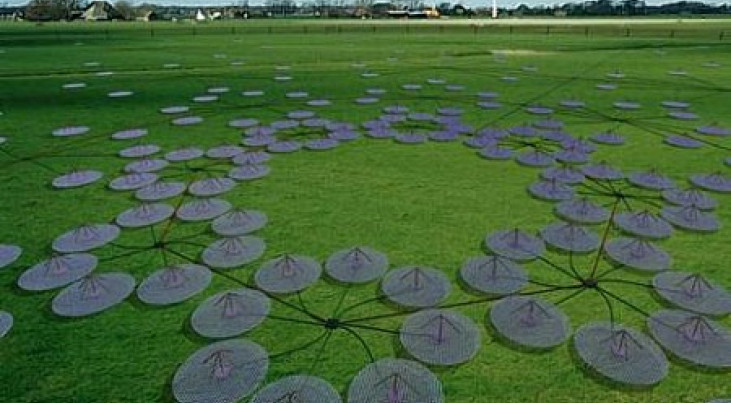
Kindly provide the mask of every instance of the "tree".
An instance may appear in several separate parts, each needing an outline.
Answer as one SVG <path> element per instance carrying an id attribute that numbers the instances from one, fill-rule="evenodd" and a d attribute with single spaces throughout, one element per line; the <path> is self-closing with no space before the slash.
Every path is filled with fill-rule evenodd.
<path id="1" fill-rule="evenodd" d="M 114 5 L 115 9 L 120 13 L 125 20 L 134 20 L 137 14 L 135 9 L 129 1 L 125 0 L 118 0 Z"/>

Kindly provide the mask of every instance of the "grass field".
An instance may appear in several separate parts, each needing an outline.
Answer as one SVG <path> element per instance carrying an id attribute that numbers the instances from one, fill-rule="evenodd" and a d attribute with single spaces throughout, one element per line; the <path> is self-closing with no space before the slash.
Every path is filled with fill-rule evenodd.
<path id="1" fill-rule="evenodd" d="M 698 137 L 707 144 L 691 151 L 663 144 L 668 134 L 691 134 L 700 125 L 731 127 L 731 38 L 718 39 L 728 22 L 706 22 L 657 22 L 632 25 L 647 35 L 624 37 L 620 27 L 585 35 L 505 32 L 477 35 L 470 29 L 422 29 L 327 33 L 306 22 L 275 25 L 275 32 L 247 33 L 243 26 L 202 25 L 194 35 L 163 35 L 169 25 L 155 24 L 156 36 L 148 35 L 150 25 L 0 25 L 0 135 L 9 139 L 0 149 L 0 243 L 21 245 L 25 252 L 15 264 L 0 270 L 0 309 L 14 314 L 15 326 L 0 342 L 0 401 L 9 403 L 74 402 L 174 402 L 170 383 L 179 365 L 210 341 L 195 335 L 188 324 L 192 312 L 204 299 L 240 284 L 216 273 L 209 288 L 184 302 L 164 308 L 146 306 L 134 294 L 118 306 L 88 318 L 64 319 L 51 312 L 51 301 L 59 291 L 27 292 L 15 286 L 22 271 L 52 255 L 50 244 L 59 235 L 82 224 L 112 221 L 119 213 L 138 204 L 131 192 L 113 192 L 106 187 L 130 160 L 117 157 L 117 151 L 135 144 L 155 143 L 166 152 L 185 146 L 208 147 L 241 141 L 241 131 L 226 126 L 231 119 L 254 118 L 269 124 L 296 109 L 316 109 L 284 95 L 295 90 L 332 101 L 332 106 L 317 109 L 319 117 L 358 124 L 378 117 L 386 105 L 403 104 L 415 112 L 435 113 L 436 107 L 464 108 L 463 122 L 477 128 L 507 128 L 543 119 L 525 112 L 525 105 L 551 105 L 569 133 L 580 138 L 611 129 L 627 138 L 624 146 L 598 146 L 590 161 L 606 161 L 627 173 L 655 169 L 685 186 L 691 174 L 720 172 L 728 178 L 729 137 Z M 446 305 L 479 299 L 458 283 L 458 270 L 468 258 L 485 254 L 484 237 L 496 231 L 518 227 L 533 234 L 555 220 L 552 203 L 530 197 L 526 189 L 542 172 L 510 161 L 488 160 L 458 142 L 406 145 L 363 137 L 326 152 L 301 151 L 273 156 L 268 177 L 240 184 L 222 197 L 236 206 L 264 211 L 270 220 L 256 235 L 266 240 L 266 255 L 252 263 L 225 273 L 248 284 L 263 262 L 287 252 L 324 260 L 337 250 L 366 244 L 388 255 L 391 268 L 413 265 L 435 266 L 453 281 Z M 731 373 L 695 368 L 672 357 L 668 377 L 652 388 L 629 388 L 610 383 L 583 368 L 569 341 L 547 352 L 527 352 L 507 344 L 485 320 L 490 302 L 454 308 L 477 323 L 483 340 L 474 359 L 455 367 L 430 367 L 442 383 L 446 402 L 703 402 L 731 395 Z M 362 341 L 345 331 L 335 330 L 323 341 L 324 327 L 287 321 L 303 313 L 272 300 L 272 317 L 243 337 L 261 344 L 272 356 L 265 384 L 298 372 L 322 377 L 345 397 L 352 378 L 370 361 L 364 343 L 375 358 L 407 356 L 395 335 L 405 316 L 392 304 L 371 300 L 379 294 L 379 283 L 346 287 L 324 277 L 312 287 L 282 299 L 327 319 L 339 308 L 359 304 L 344 319 L 387 316 L 363 322 L 376 329 L 357 329 Z M 714 193 L 721 229 L 711 235 L 679 231 L 657 244 L 672 255 L 674 270 L 698 272 L 731 290 L 731 211 L 729 195 Z M 123 258 L 124 250 L 110 244 L 94 252 L 101 260 L 96 272 L 122 271 L 133 275 L 138 283 L 165 264 L 155 250 Z M 179 254 L 197 260 L 205 246 L 217 239 L 205 223 L 180 223 L 174 220 L 156 225 L 151 232 L 193 242 L 176 246 Z M 560 305 L 574 329 L 594 320 L 610 320 L 606 302 L 590 290 Z M 617 283 L 606 286 L 643 311 L 654 312 L 667 304 L 645 287 Z M 104 180 L 77 189 L 53 190 L 51 180 L 76 168 L 103 171 Z M 159 108 L 187 104 L 204 122 L 190 127 L 173 126 Z M 561 285 L 569 283 L 565 275 L 536 260 L 524 265 L 533 280 Z M 209 170 L 206 161 L 193 161 L 184 169 L 162 171 L 187 183 L 225 171 Z M 693 121 L 673 120 L 659 104 L 664 100 L 685 100 L 700 119 Z M 646 331 L 645 317 L 615 300 L 612 312 L 619 323 Z M 123 230 L 118 245 L 151 245 L 150 229 Z M 487 111 L 476 106 L 478 91 L 497 91 L 502 108 Z M 232 89 L 216 102 L 197 105 L 190 99 L 220 85 Z M 70 139 L 50 136 L 55 128 L 78 125 L 90 126 L 90 133 Z M 151 133 L 141 140 L 111 141 L 112 132 L 143 127 Z M 356 105 L 353 101 L 375 86 L 387 90 L 376 105 Z M 653 275 L 619 269 L 615 277 L 647 284 Z M 564 99 L 581 99 L 587 103 L 586 113 L 557 107 Z M 578 271 L 588 273 L 597 253 L 573 257 Z M 643 105 L 638 111 L 620 111 L 611 104 L 626 99 Z M 426 80 L 437 77 L 465 89 L 451 92 Z M 568 256 L 551 250 L 544 256 L 565 267 Z M 109 91 L 134 91 L 129 98 L 108 98 Z M 619 87 L 613 91 L 598 90 L 595 85 L 615 81 Z M 262 98 L 241 97 L 240 91 L 264 90 Z M 86 82 L 84 89 L 64 90 L 62 84 Z M 544 298 L 555 302 L 569 294 L 561 290 Z M 410 82 L 424 85 L 420 92 L 402 90 Z M 606 74 L 620 70 L 627 77 L 612 81 Z M 168 255 L 169 263 L 185 263 L 181 256 Z M 191 200 L 183 195 L 168 202 L 173 205 Z M 611 264 L 601 257 L 598 267 L 605 271 Z M 361 78 L 362 71 L 379 73 L 379 77 Z M 611 227 L 609 240 L 621 235 L 619 229 Z M 276 82 L 277 75 L 290 75 L 292 81 Z M 671 28 L 685 34 L 669 38 Z M 728 328 L 731 322 L 727 316 L 719 321 Z"/>

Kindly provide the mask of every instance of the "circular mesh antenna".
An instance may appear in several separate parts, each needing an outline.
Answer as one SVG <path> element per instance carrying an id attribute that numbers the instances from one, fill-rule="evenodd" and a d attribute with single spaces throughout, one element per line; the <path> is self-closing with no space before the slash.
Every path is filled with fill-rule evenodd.
<path id="1" fill-rule="evenodd" d="M 638 270 L 650 272 L 657 272 L 669 269 L 671 261 L 669 254 L 647 240 L 622 237 L 611 240 L 606 244 L 605 249 L 608 256 L 613 260 L 624 265 Z"/>
<path id="2" fill-rule="evenodd" d="M 526 166 L 535 167 L 547 167 L 553 165 L 555 161 L 554 157 L 547 153 L 542 151 L 535 150 L 519 153 L 516 157 L 516 161 L 521 164 Z"/>
<path id="3" fill-rule="evenodd" d="M 700 274 L 667 271 L 658 274 L 652 279 L 655 290 L 662 298 L 679 307 L 686 310 L 708 315 L 721 316 L 731 313 L 731 294 L 721 286 L 708 280 Z"/>
<path id="4" fill-rule="evenodd" d="M 137 289 L 137 296 L 142 302 L 153 305 L 168 305 L 181 302 L 197 294 L 205 289 L 211 282 L 212 274 L 210 270 L 204 266 L 192 264 L 184 264 L 166 267 L 153 273 L 142 282 Z"/>
<path id="5" fill-rule="evenodd" d="M 251 127 L 258 126 L 260 123 L 260 121 L 256 119 L 250 118 L 243 118 L 239 119 L 235 119 L 228 122 L 228 126 L 235 128 L 245 129 Z"/>
<path id="6" fill-rule="evenodd" d="M 100 312 L 119 304 L 133 292 L 135 287 L 135 279 L 127 273 L 104 273 L 102 274 L 91 274 L 73 283 L 62 290 L 52 301 L 52 311 L 60 316 L 73 317 L 85 316 Z"/>
<path id="7" fill-rule="evenodd" d="M 120 228 L 112 224 L 91 224 L 84 225 L 69 231 L 61 235 L 54 240 L 52 246 L 53 250 L 57 252 L 64 253 L 83 252 L 98 248 L 103 246 L 117 238 L 120 233 Z"/>
<path id="8" fill-rule="evenodd" d="M 680 120 L 696 120 L 700 117 L 696 114 L 691 112 L 685 111 L 672 111 L 668 113 L 668 117 L 669 117 Z"/>
<path id="9" fill-rule="evenodd" d="M 141 172 L 139 173 L 134 173 L 116 178 L 109 183 L 109 189 L 121 191 L 136 190 L 152 184 L 158 180 L 158 175 L 151 173 Z"/>
<path id="10" fill-rule="evenodd" d="M 495 147 L 489 146 L 482 149 L 479 154 L 483 157 L 487 159 L 498 160 L 506 160 L 512 158 L 515 152 L 511 149 L 503 147 Z"/>
<path id="11" fill-rule="evenodd" d="M 696 132 L 699 134 L 713 136 L 724 137 L 731 136 L 731 129 L 729 129 L 717 126 L 704 126 L 696 128 Z"/>
<path id="12" fill-rule="evenodd" d="M 281 257 L 265 262 L 255 275 L 255 282 L 262 289 L 274 293 L 290 293 L 303 290 L 316 282 L 320 277 L 322 270 L 321 265 L 315 259 L 305 256 L 285 254 Z"/>
<path id="13" fill-rule="evenodd" d="M 267 165 L 261 164 L 246 164 L 231 169 L 227 174 L 231 179 L 242 181 L 258 179 L 263 177 L 269 174 L 271 170 Z"/>
<path id="14" fill-rule="evenodd" d="M 428 267 L 412 266 L 408 266 L 392 270 L 388 273 L 382 282 L 382 291 L 391 301 L 402 306 L 420 308 L 431 307 L 436 305 L 446 298 L 451 289 L 450 281 L 444 273 L 436 269 Z"/>
<path id="15" fill-rule="evenodd" d="M 25 271 L 18 279 L 18 286 L 24 290 L 35 291 L 40 291 L 52 289 L 65 286 L 91 273 L 97 265 L 98 260 L 94 255 L 83 253 L 78 254 L 58 255 L 35 265 Z"/>
<path id="16" fill-rule="evenodd" d="M 86 126 L 68 126 L 64 127 L 58 128 L 52 131 L 52 135 L 56 137 L 71 137 L 81 135 L 86 133 L 91 129 Z"/>
<path id="17" fill-rule="evenodd" d="M 461 314 L 452 311 L 435 309 L 420 311 L 409 316 L 405 320 L 400 333 L 400 341 L 411 356 L 424 363 L 434 365 L 454 365 L 466 362 L 474 357 L 478 350 L 480 343 L 480 334 L 476 324 L 470 319 Z"/>
<path id="18" fill-rule="evenodd" d="M 638 212 L 632 212 L 622 213 L 615 215 L 613 221 L 620 229 L 632 235 L 649 239 L 661 239 L 669 237 L 672 233 L 672 227 L 664 220 L 649 211 L 642 211 Z"/>
<path id="19" fill-rule="evenodd" d="M 545 242 L 554 248 L 568 252 L 583 253 L 588 253 L 597 249 L 600 243 L 600 238 L 598 234 L 582 226 L 576 224 L 563 222 L 558 222 L 549 225 L 541 230 L 540 234 Z"/>
<path id="20" fill-rule="evenodd" d="M 304 148 L 315 151 L 328 150 L 336 147 L 339 145 L 339 141 L 331 138 L 325 139 L 315 139 L 307 140 L 304 144 Z"/>
<path id="21" fill-rule="evenodd" d="M 693 206 L 678 207 L 664 207 L 661 211 L 661 216 L 673 225 L 677 227 L 685 230 L 701 232 L 717 232 L 720 228 L 720 223 L 715 215 L 701 210 Z"/>
<path id="22" fill-rule="evenodd" d="M 191 317 L 191 324 L 196 333 L 202 336 L 210 338 L 225 338 L 237 336 L 254 328 L 264 321 L 270 310 L 270 303 L 268 297 L 259 291 L 245 288 L 221 292 L 207 299 L 196 308 Z"/>
<path id="23" fill-rule="evenodd" d="M 151 144 L 146 144 L 142 145 L 137 145 L 121 150 L 118 155 L 125 158 L 140 158 L 149 156 L 157 153 L 161 151 L 161 149 L 159 146 Z"/>
<path id="24" fill-rule="evenodd" d="M 246 151 L 233 158 L 232 162 L 237 165 L 261 164 L 271 159 L 271 155 L 263 151 Z"/>
<path id="25" fill-rule="evenodd" d="M 624 179 L 624 174 L 618 169 L 614 168 L 610 166 L 605 162 L 601 162 L 597 164 L 591 164 L 583 166 L 579 169 L 588 177 L 593 179 L 604 180 L 609 180 L 611 181 Z"/>
<path id="26" fill-rule="evenodd" d="M 202 95 L 198 96 L 195 96 L 192 100 L 193 102 L 200 103 L 207 103 L 214 102 L 219 100 L 219 97 L 216 95 Z"/>
<path id="27" fill-rule="evenodd" d="M 218 217 L 212 222 L 212 231 L 223 236 L 235 236 L 247 234 L 255 231 L 265 226 L 267 222 L 267 216 L 262 212 L 254 210 L 248 210 L 236 209 Z"/>
<path id="28" fill-rule="evenodd" d="M 121 98 L 128 97 L 134 94 L 134 92 L 125 90 L 122 90 L 118 91 L 113 91 L 108 93 L 107 96 L 110 98 Z"/>
<path id="29" fill-rule="evenodd" d="M 574 346 L 581 360 L 599 374 L 616 382 L 629 385 L 642 386 L 654 385 L 667 376 L 669 364 L 662 350 L 648 337 L 636 330 L 619 325 L 601 322 L 596 322 L 585 325 L 578 329 L 574 337 Z"/>
<path id="30" fill-rule="evenodd" d="M 8 312 L 4 311 L 0 311 L 0 338 L 2 338 L 8 334 L 12 327 L 14 323 L 14 319 L 12 315 Z"/>
<path id="31" fill-rule="evenodd" d="M 79 171 L 74 171 L 67 174 L 56 177 L 52 182 L 52 187 L 60 189 L 81 187 L 95 182 L 99 180 L 103 177 L 103 173 L 95 170 L 83 170 Z"/>
<path id="32" fill-rule="evenodd" d="M 265 243 L 261 238 L 250 236 L 241 236 L 237 237 L 227 237 L 216 241 L 209 245 L 202 253 L 202 259 L 204 263 L 211 267 L 218 268 L 232 268 L 245 265 L 261 257 L 265 250 Z"/>
<path id="33" fill-rule="evenodd" d="M 487 248 L 497 254 L 516 261 L 528 261 L 536 258 L 545 252 L 545 246 L 543 240 L 516 228 L 512 230 L 506 230 L 498 231 L 486 237 L 485 241 Z"/>
<path id="34" fill-rule="evenodd" d="M 675 147 L 689 149 L 694 149 L 702 147 L 704 143 L 689 137 L 683 136 L 668 136 L 664 139 L 664 143 Z"/>
<path id="35" fill-rule="evenodd" d="M 616 109 L 625 110 L 638 110 L 642 107 L 639 103 L 631 101 L 617 101 L 613 103 L 613 105 Z"/>
<path id="36" fill-rule="evenodd" d="M 694 313 L 678 310 L 662 310 L 655 313 L 648 318 L 647 323 L 651 334 L 663 347 L 682 360 L 704 367 L 723 369 L 731 368 L 731 333 L 719 323 Z"/>
<path id="37" fill-rule="evenodd" d="M 143 137 L 148 135 L 148 130 L 139 128 L 137 129 L 129 129 L 115 132 L 111 136 L 112 139 L 117 140 L 124 140 L 135 139 Z"/>
<path id="38" fill-rule="evenodd" d="M 570 167 L 566 166 L 564 167 L 550 167 L 541 172 L 541 176 L 545 179 L 549 181 L 554 180 L 561 183 L 572 184 L 579 184 L 585 180 L 585 176 L 582 172 L 577 169 Z"/>
<path id="39" fill-rule="evenodd" d="M 672 180 L 666 176 L 662 175 L 655 171 L 651 170 L 646 172 L 636 172 L 629 175 L 628 178 L 629 182 L 639 187 L 654 190 L 663 190 L 675 187 L 675 186 Z"/>
<path id="40" fill-rule="evenodd" d="M 159 201 L 177 196 L 183 193 L 186 189 L 186 185 L 181 182 L 157 182 L 146 186 L 137 190 L 135 194 L 136 198 L 142 201 Z"/>
<path id="41" fill-rule="evenodd" d="M 236 145 L 227 144 L 223 144 L 209 149 L 206 152 L 206 157 L 213 159 L 227 159 L 232 158 L 243 152 L 245 150 L 241 147 Z"/>
<path id="42" fill-rule="evenodd" d="M 171 123 L 176 126 L 188 126 L 198 124 L 203 122 L 203 118 L 199 116 L 183 116 L 185 117 L 180 117 L 172 120 Z"/>
<path id="43" fill-rule="evenodd" d="M 0 244 L 0 269 L 8 266 L 15 262 L 22 254 L 22 250 L 19 246 L 6 244 Z"/>
<path id="44" fill-rule="evenodd" d="M 154 172 L 159 171 L 165 168 L 169 165 L 168 161 L 160 159 L 141 159 L 143 160 L 134 161 L 128 164 L 124 168 L 125 172 L 133 173 L 150 172 Z"/>
<path id="45" fill-rule="evenodd" d="M 690 178 L 690 182 L 694 185 L 703 189 L 716 192 L 725 193 L 731 193 L 731 177 L 728 177 L 720 173 L 714 173 L 712 174 L 702 174 L 692 175 Z"/>
<path id="46" fill-rule="evenodd" d="M 521 266 L 509 259 L 496 255 L 490 255 L 471 258 L 467 260 L 460 270 L 460 277 L 468 286 L 480 292 L 492 295 L 503 295 L 510 294 L 517 291 L 523 287 L 528 279 L 527 275 Z"/>
<path id="47" fill-rule="evenodd" d="M 400 143 L 405 144 L 418 144 L 426 142 L 428 138 L 425 135 L 413 133 L 407 133 L 405 134 L 399 134 L 395 136 L 395 140 Z"/>
<path id="48" fill-rule="evenodd" d="M 444 398 L 441 384 L 436 376 L 425 367 L 413 361 L 393 358 L 385 358 L 370 364 L 360 371 L 351 383 L 348 392 L 348 403 L 375 403 L 384 402 L 415 403 L 444 403 Z"/>
<path id="49" fill-rule="evenodd" d="M 608 210 L 600 206 L 593 203 L 586 198 L 568 200 L 557 204 L 554 211 L 561 218 L 581 224 L 598 224 L 604 222 L 609 219 L 610 214 Z"/>
<path id="50" fill-rule="evenodd" d="M 171 151 L 165 154 L 165 159 L 171 162 L 181 162 L 193 160 L 202 157 L 205 153 L 202 149 L 195 147 L 188 147 L 186 148 L 182 148 L 177 150 Z"/>
<path id="51" fill-rule="evenodd" d="M 176 114 L 185 113 L 189 111 L 189 107 L 187 106 L 168 106 L 170 107 L 165 107 L 160 109 L 160 113 L 165 114 Z"/>
<path id="52" fill-rule="evenodd" d="M 204 221 L 212 219 L 225 213 L 231 209 L 232 205 L 227 201 L 215 198 L 204 198 L 202 199 L 197 199 L 182 205 L 176 212 L 176 216 L 183 221 Z"/>
<path id="53" fill-rule="evenodd" d="M 116 222 L 119 226 L 127 228 L 136 228 L 154 225 L 168 219 L 174 215 L 175 208 L 167 204 L 161 203 L 144 203 L 136 207 L 127 210 L 119 214 L 116 219 Z"/>
<path id="54" fill-rule="evenodd" d="M 321 379 L 316 377 L 300 375 L 286 377 L 266 386 L 257 393 L 251 401 L 253 403 L 341 403 L 342 399 L 332 385 Z"/>
<path id="55" fill-rule="evenodd" d="M 325 264 L 325 270 L 332 278 L 345 283 L 366 283 L 377 279 L 383 276 L 389 265 L 388 260 L 385 254 L 364 246 L 357 246 L 352 248 L 343 250 L 336 252 L 328 258 Z"/>
<path id="56" fill-rule="evenodd" d="M 176 400 L 181 403 L 231 403 L 236 402 L 252 393 L 264 379 L 268 370 L 269 362 L 267 352 L 259 345 L 251 341 L 239 339 L 216 342 L 200 349 L 190 356 L 178 369 L 172 381 L 172 389 Z"/>
<path id="57" fill-rule="evenodd" d="M 706 193 L 696 189 L 691 189 L 686 190 L 680 189 L 669 189 L 662 192 L 662 196 L 664 200 L 670 203 L 681 206 L 692 206 L 702 210 L 712 210 L 716 208 L 718 204 L 716 200 L 711 197 Z"/>
<path id="58" fill-rule="evenodd" d="M 538 182 L 531 184 L 528 189 L 530 194 L 540 199 L 551 201 L 560 201 L 572 199 L 575 193 L 573 188 L 555 179 L 549 180 L 541 180 Z"/>
<path id="59" fill-rule="evenodd" d="M 231 190 L 236 186 L 236 182 L 232 179 L 228 178 L 208 178 L 193 182 L 188 189 L 189 193 L 198 197 L 208 197 L 220 195 Z"/>
<path id="60" fill-rule="evenodd" d="M 568 317 L 551 303 L 535 297 L 511 296 L 502 299 L 493 306 L 489 313 L 489 320 L 497 331 L 501 335 L 512 342 L 522 346 L 538 349 L 547 349 L 560 345 L 569 337 L 570 329 Z"/>

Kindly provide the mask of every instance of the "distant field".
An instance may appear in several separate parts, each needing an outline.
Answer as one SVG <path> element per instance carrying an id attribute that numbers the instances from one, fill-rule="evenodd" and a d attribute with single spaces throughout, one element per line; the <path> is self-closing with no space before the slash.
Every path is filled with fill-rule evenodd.
<path id="1" fill-rule="evenodd" d="M 322 263 L 336 251 L 365 244 L 389 256 L 389 272 L 408 264 L 434 267 L 447 277 L 451 291 L 441 303 L 473 321 L 481 339 L 474 357 L 456 366 L 426 365 L 441 383 L 445 401 L 459 403 L 516 402 L 669 402 L 702 403 L 731 395 L 731 374 L 726 370 L 693 367 L 668 353 L 669 372 L 655 387 L 636 388 L 617 385 L 584 367 L 570 338 L 549 351 L 527 351 L 504 338 L 487 318 L 494 303 L 465 285 L 459 273 L 467 258 L 486 255 L 485 237 L 497 231 L 518 228 L 533 235 L 557 221 L 553 203 L 534 196 L 527 188 L 547 175 L 544 167 L 487 157 L 485 147 L 468 147 L 463 143 L 491 130 L 507 137 L 494 143 L 515 153 L 547 153 L 554 166 L 576 168 L 605 161 L 625 173 L 658 172 L 687 189 L 691 175 L 716 173 L 730 182 L 731 136 L 698 134 L 698 126 L 731 128 L 731 20 L 559 19 L 375 21 L 295 21 L 261 20 L 204 24 L 142 23 L 0 24 L 0 135 L 8 140 L 0 145 L 0 244 L 17 244 L 25 250 L 18 261 L 0 270 L 0 308 L 16 317 L 14 327 L 0 341 L 0 401 L 9 403 L 174 402 L 171 383 L 177 370 L 194 352 L 213 342 L 193 332 L 189 321 L 196 307 L 216 293 L 255 283 L 255 275 L 264 262 L 287 253 L 310 256 Z M 85 223 L 113 223 L 120 213 L 141 204 L 133 191 L 111 191 L 108 184 L 138 159 L 120 158 L 119 151 L 135 145 L 154 144 L 161 148 L 148 159 L 164 159 L 169 152 L 192 147 L 205 151 L 224 144 L 242 145 L 244 127 L 231 127 L 231 120 L 256 119 L 261 127 L 295 119 L 288 113 L 313 110 L 319 118 L 346 124 L 348 136 L 332 150 L 271 154 L 268 176 L 242 181 L 219 197 L 238 207 L 265 212 L 268 224 L 252 234 L 267 243 L 263 257 L 229 270 L 216 271 L 209 287 L 187 300 L 167 307 L 149 306 L 135 294 L 103 313 L 76 319 L 59 317 L 50 308 L 58 291 L 21 291 L 16 282 L 24 271 L 54 254 L 50 244 L 60 235 Z M 351 381 L 370 361 L 390 357 L 412 358 L 397 336 L 409 311 L 382 297 L 380 280 L 361 285 L 344 285 L 325 275 L 302 292 L 271 297 L 271 316 L 239 338 L 257 342 L 271 355 L 263 386 L 295 373 L 316 376 L 330 383 L 346 402 Z M 560 304 L 573 332 L 589 322 L 614 320 L 649 335 L 645 314 L 672 306 L 649 288 L 654 273 L 618 268 L 605 253 L 569 254 L 549 246 L 544 259 L 521 263 L 532 281 L 519 292 L 539 292 L 550 286 L 576 286 L 583 293 L 564 301 L 571 291 L 546 292 L 545 300 Z M 169 218 L 148 228 L 123 230 L 117 241 L 90 252 L 100 258 L 95 273 L 122 272 L 132 275 L 138 284 L 164 265 L 201 262 L 204 248 L 221 237 L 212 232 L 209 221 L 191 223 Z M 711 234 L 674 229 L 671 237 L 652 241 L 672 257 L 672 270 L 698 273 L 731 290 L 731 195 L 710 191 L 720 228 Z M 669 204 L 657 190 L 644 190 L 624 180 L 610 184 L 582 179 L 572 187 L 576 193 L 619 213 L 646 211 L 656 216 Z M 171 160 L 159 173 L 164 180 L 189 184 L 203 179 L 225 177 L 236 164 L 230 159 L 199 158 L 184 162 Z M 392 119 L 400 134 L 431 134 L 451 128 L 459 134 L 449 141 L 406 145 L 389 138 L 375 139 L 365 128 L 375 119 Z M 53 190 L 53 178 L 79 169 L 99 170 L 104 178 L 81 188 Z M 605 297 L 565 274 L 574 269 L 587 279 L 593 268 L 625 283 L 600 283 L 627 301 Z M 603 243 L 629 235 L 612 221 L 588 227 Z M 325 136 L 323 129 L 281 130 L 274 135 L 303 142 Z M 571 146 L 586 147 L 588 161 L 561 163 L 558 154 Z M 361 325 L 329 329 L 303 313 L 325 318 L 337 317 Z M 606 145 L 589 139 L 604 131 L 622 136 L 625 145 Z M 53 137 L 54 129 L 88 125 L 89 132 L 75 137 Z M 113 132 L 144 128 L 150 133 L 138 139 L 111 140 Z M 199 116 L 203 122 L 186 127 L 171 124 L 178 116 Z M 700 148 L 688 149 L 667 144 L 677 137 L 698 141 Z M 196 198 L 185 193 L 163 201 L 176 208 Z M 191 108 L 181 115 L 164 115 L 159 110 L 175 105 Z M 387 106 L 405 106 L 417 116 L 394 112 L 383 118 Z M 581 110 L 560 106 L 567 99 L 586 103 Z M 628 199 L 606 194 L 611 187 L 633 194 Z M 662 101 L 688 102 L 678 110 L 661 106 Z M 731 325 L 728 314 L 717 319 L 727 330 Z M 572 139 L 548 140 L 562 131 Z M 267 145 L 245 147 L 250 151 L 267 151 Z M 428 403 L 412 396 L 402 403 Z M 197 99 L 216 92 L 217 99 Z"/>

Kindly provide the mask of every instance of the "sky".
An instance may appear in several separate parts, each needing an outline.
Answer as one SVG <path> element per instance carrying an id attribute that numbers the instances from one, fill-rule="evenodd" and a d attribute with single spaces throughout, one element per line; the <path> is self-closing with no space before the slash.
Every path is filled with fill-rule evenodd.
<path id="1" fill-rule="evenodd" d="M 190 6 L 196 6 L 200 5 L 207 6 L 222 6 L 239 4 L 242 0 L 127 0 L 134 4 L 139 4 L 146 2 L 161 5 Z M 532 6 L 543 4 L 548 5 L 561 4 L 571 2 L 581 3 L 579 0 L 498 0 L 498 5 L 502 7 L 514 7 L 520 4 L 525 4 Z M 430 5 L 434 3 L 438 4 L 443 2 L 458 3 L 471 7 L 489 7 L 491 4 L 491 0 L 464 0 L 460 1 L 452 0 L 423 0 L 425 4 Z M 28 0 L 0 0 L 0 5 L 16 6 L 27 4 Z M 675 2 L 681 0 L 644 0 L 649 5 L 656 5 L 666 3 Z M 265 0 L 249 0 L 249 5 L 256 5 L 263 4 Z M 728 1 L 721 0 L 719 1 L 704 1 L 709 4 L 721 4 Z M 294 0 L 299 3 L 307 0 Z M 117 0 L 107 0 L 113 3 Z M 690 0 L 693 1 L 702 1 L 704 0 Z"/>

